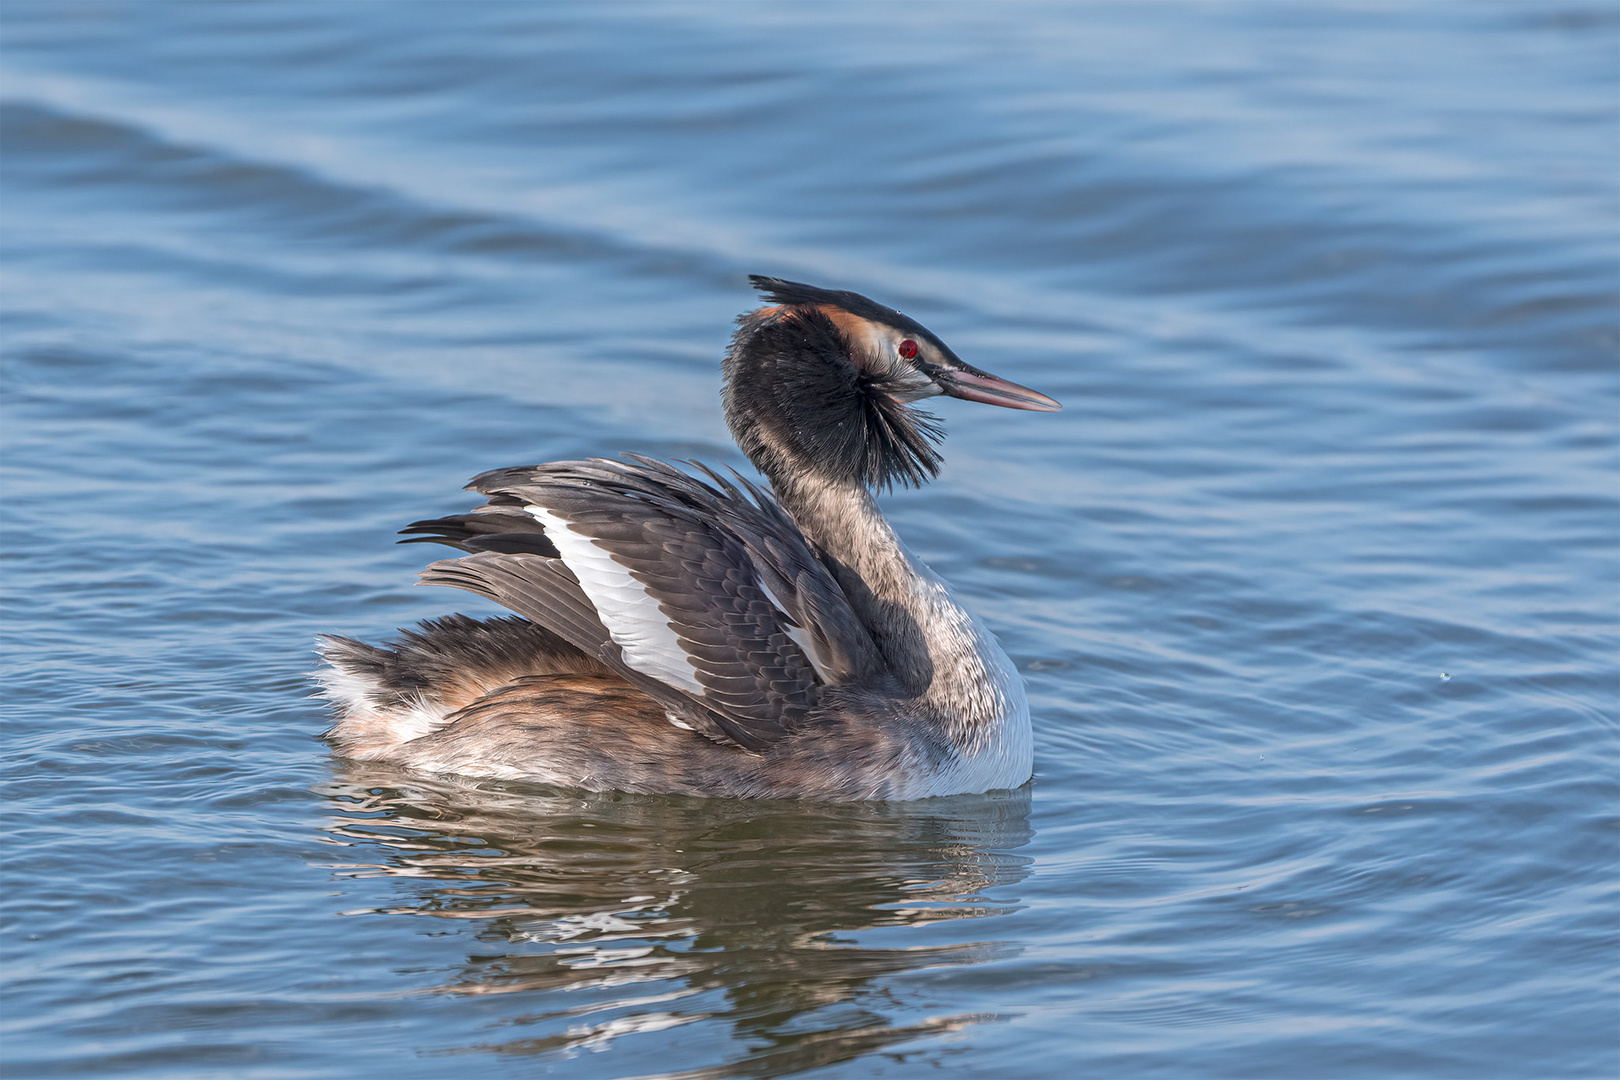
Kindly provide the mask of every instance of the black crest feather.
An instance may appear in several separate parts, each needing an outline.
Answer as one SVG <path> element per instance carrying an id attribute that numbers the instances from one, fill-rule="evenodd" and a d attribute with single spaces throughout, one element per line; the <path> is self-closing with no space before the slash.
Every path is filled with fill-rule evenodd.
<path id="1" fill-rule="evenodd" d="M 769 302 L 790 306 L 810 306 L 829 305 L 846 311 L 853 315 L 898 328 L 914 336 L 923 336 L 940 347 L 945 347 L 932 332 L 902 312 L 878 303 L 861 294 L 846 290 L 830 290 L 807 284 L 759 275 L 749 275 L 749 281 Z"/>

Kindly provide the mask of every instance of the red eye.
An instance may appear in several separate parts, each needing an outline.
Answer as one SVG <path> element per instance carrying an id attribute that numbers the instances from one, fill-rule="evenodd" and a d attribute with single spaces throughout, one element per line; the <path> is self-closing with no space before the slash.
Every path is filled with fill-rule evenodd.
<path id="1" fill-rule="evenodd" d="M 918 352 L 918 345 L 913 339 L 905 339 L 900 342 L 897 347 L 898 354 L 903 358 L 908 359 L 914 358 Z"/>

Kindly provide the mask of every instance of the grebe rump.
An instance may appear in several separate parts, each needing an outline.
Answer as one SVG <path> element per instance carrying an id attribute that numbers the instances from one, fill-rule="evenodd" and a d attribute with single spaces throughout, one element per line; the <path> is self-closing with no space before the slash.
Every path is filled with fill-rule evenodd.
<path id="1" fill-rule="evenodd" d="M 492 599 L 521 617 L 430 619 L 381 649 L 348 638 L 323 638 L 323 684 L 338 718 L 327 736 L 340 754 L 438 772 L 535 781 L 594 790 L 836 800 L 907 799 L 1017 787 L 1033 772 L 1030 722 L 1022 680 L 988 630 L 956 602 L 945 583 L 904 547 L 874 502 L 873 491 L 894 484 L 919 485 L 937 473 L 939 421 L 910 403 L 939 394 L 1034 412 L 1060 408 L 1050 397 L 970 367 L 915 320 L 857 294 L 756 276 L 750 279 L 772 304 L 741 317 L 723 364 L 725 414 L 735 441 L 771 484 L 769 490 L 696 464 L 690 472 L 638 455 L 494 470 L 467 485 L 489 501 L 470 513 L 414 523 L 402 532 L 469 553 L 427 566 L 421 582 L 459 587 Z"/>

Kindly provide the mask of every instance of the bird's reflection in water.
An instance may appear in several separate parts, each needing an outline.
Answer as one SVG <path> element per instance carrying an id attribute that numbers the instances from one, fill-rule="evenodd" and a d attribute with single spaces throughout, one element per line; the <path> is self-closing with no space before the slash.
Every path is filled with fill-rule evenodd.
<path id="1" fill-rule="evenodd" d="M 528 1037 L 468 1051 L 549 1054 L 602 1048 L 625 1035 L 694 1025 L 723 1026 L 698 1041 L 731 1043 L 727 1064 L 689 1075 L 780 1075 L 847 1059 L 909 1039 L 992 1018 L 987 1014 L 926 1016 L 883 978 L 900 973 L 984 963 L 1012 950 L 975 932 L 928 930 L 897 937 L 894 930 L 1006 914 L 1018 905 L 1004 888 L 1024 879 L 1030 859 L 1014 853 L 1031 839 L 1028 790 L 903 804 L 827 804 L 592 794 L 415 776 L 387 766 L 346 763 L 323 792 L 338 812 L 329 831 L 353 853 L 335 869 L 347 877 L 391 876 L 402 880 L 395 902 L 369 911 L 471 921 L 482 947 L 443 991 L 462 994 L 533 993 L 538 1010 L 507 1019 Z"/>

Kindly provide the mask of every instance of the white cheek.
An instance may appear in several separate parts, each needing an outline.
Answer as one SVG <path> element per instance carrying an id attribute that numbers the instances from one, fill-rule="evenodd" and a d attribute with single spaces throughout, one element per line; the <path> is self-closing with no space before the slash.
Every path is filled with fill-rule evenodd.
<path id="1" fill-rule="evenodd" d="M 941 395 L 945 392 L 939 385 L 924 377 L 919 376 L 920 381 L 914 389 L 908 388 L 896 394 L 899 399 L 906 402 L 912 402 Z"/>
<path id="2" fill-rule="evenodd" d="M 862 322 L 848 330 L 852 345 L 865 359 L 862 366 L 875 375 L 880 375 L 900 385 L 894 396 L 904 402 L 914 402 L 943 394 L 944 390 L 914 366 L 913 361 L 899 355 L 899 344 L 908 338 L 897 330 Z M 925 342 L 911 338 L 918 344 L 917 359 L 938 364 L 938 358 Z"/>
<path id="3" fill-rule="evenodd" d="M 859 340 L 852 343 L 869 357 L 883 362 L 897 357 L 896 347 L 899 340 L 886 331 L 872 325 L 863 323 L 860 327 Z"/>

